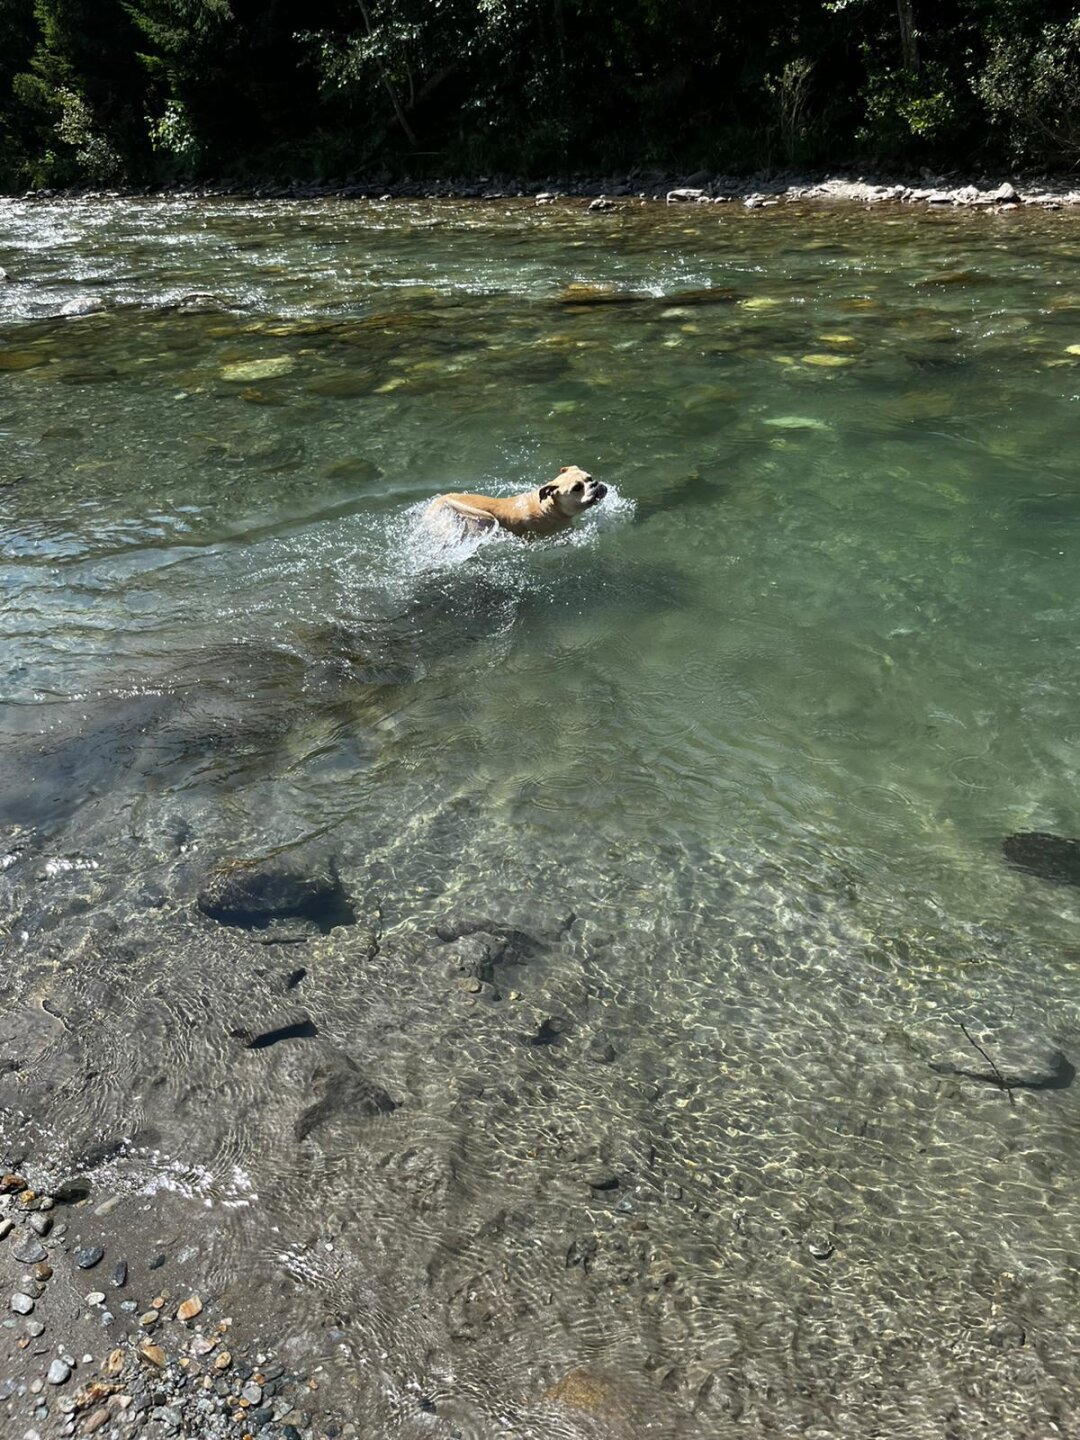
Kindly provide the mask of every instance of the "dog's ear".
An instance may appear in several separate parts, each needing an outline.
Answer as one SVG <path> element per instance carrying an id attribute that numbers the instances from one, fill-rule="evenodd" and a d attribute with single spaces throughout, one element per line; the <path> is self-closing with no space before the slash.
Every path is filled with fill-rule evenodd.
<path id="1" fill-rule="evenodd" d="M 565 473 L 572 467 L 564 466 L 560 468 L 559 474 Z"/>
<path id="2" fill-rule="evenodd" d="M 550 482 L 543 485 L 539 488 L 538 494 L 541 501 L 545 501 L 553 496 L 557 493 L 558 488 L 555 483 Z"/>

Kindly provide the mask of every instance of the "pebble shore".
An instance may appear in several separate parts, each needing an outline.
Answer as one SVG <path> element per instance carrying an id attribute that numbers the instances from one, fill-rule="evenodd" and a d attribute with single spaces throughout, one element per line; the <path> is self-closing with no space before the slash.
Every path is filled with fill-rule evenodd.
<path id="1" fill-rule="evenodd" d="M 120 1196 L 93 1197 L 77 1179 L 58 1186 L 54 1194 L 36 1192 L 19 1173 L 0 1177 L 0 1241 L 8 1298 L 0 1348 L 0 1431 L 19 1440 L 88 1435 L 114 1440 L 137 1436 L 198 1436 L 210 1440 L 258 1436 L 265 1440 L 344 1440 L 359 1433 L 353 1424 L 318 1423 L 315 1418 L 319 1376 L 296 1375 L 269 1348 L 243 1354 L 232 1341 L 233 1318 L 220 1312 L 210 1294 L 173 1294 L 167 1286 L 135 1285 L 128 1259 L 87 1238 L 120 1202 Z M 167 1259 L 160 1254 L 141 1267 L 150 1281 Z M 87 1346 L 96 1331 L 101 1340 Z"/>
<path id="2" fill-rule="evenodd" d="M 315 183 L 302 182 L 247 184 L 228 179 L 208 184 L 101 190 L 79 187 L 63 190 L 43 189 L 25 192 L 23 200 L 39 200 L 159 195 L 194 198 L 241 198 L 299 200 L 330 198 L 387 202 L 396 199 L 474 199 L 488 201 L 529 198 L 542 205 L 562 200 L 587 199 L 593 211 L 613 211 L 633 202 L 708 204 L 740 204 L 751 210 L 790 202 L 831 202 L 872 206 L 887 204 L 1000 211 L 1030 207 L 1053 210 L 1080 206 L 1080 188 L 1073 177 L 960 177 L 923 171 L 916 179 L 769 172 L 748 177 L 701 171 L 683 176 L 642 170 L 622 177 L 551 177 L 541 180 L 494 176 L 432 180 L 351 177 Z"/>

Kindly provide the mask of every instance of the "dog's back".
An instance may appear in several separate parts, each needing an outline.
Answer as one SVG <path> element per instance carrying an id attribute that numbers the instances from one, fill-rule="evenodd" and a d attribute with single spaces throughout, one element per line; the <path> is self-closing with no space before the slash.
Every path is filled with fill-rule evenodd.
<path id="1" fill-rule="evenodd" d="M 508 497 L 497 497 L 468 493 L 450 493 L 437 497 L 428 508 L 425 516 L 441 530 L 454 518 L 467 532 L 474 533 L 500 528 L 520 537 L 543 537 L 565 529 L 579 513 L 602 500 L 607 488 L 577 466 L 562 468 L 556 479 L 528 492 Z"/>

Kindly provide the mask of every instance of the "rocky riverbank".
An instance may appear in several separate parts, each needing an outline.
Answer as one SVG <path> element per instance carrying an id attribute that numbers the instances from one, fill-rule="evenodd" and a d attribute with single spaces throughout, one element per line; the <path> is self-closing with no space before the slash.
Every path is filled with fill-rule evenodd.
<path id="1" fill-rule="evenodd" d="M 254 1339 L 251 1308 L 236 1326 L 219 1284 L 196 1293 L 184 1282 L 206 1243 L 206 1222 L 154 1239 L 160 1206 L 143 1202 L 134 1217 L 128 1197 L 81 1174 L 54 1183 L 47 1192 L 37 1191 L 23 1175 L 12 1172 L 0 1177 L 0 1261 L 9 1293 L 0 1346 L 0 1415 L 4 1434 L 26 1440 L 93 1434 L 108 1440 L 139 1436 L 199 1436 L 211 1440 L 260 1435 L 266 1440 L 331 1440 L 360 1434 L 352 1422 L 335 1423 L 320 1404 L 318 1372 L 301 1374 L 266 1341 Z"/>
<path id="2" fill-rule="evenodd" d="M 1034 207 L 1049 209 L 1080 206 L 1080 189 L 1074 177 L 1020 176 L 1005 177 L 961 176 L 923 171 L 916 177 L 768 172 L 745 177 L 703 170 L 686 175 L 640 170 L 623 176 L 551 177 L 538 181 L 511 176 L 439 179 L 395 179 L 385 176 L 328 180 L 324 182 L 250 183 L 226 180 L 198 185 L 99 191 L 85 187 L 62 190 L 44 189 L 26 192 L 22 199 L 44 200 L 98 197 L 112 201 L 125 195 L 298 200 L 325 198 L 384 201 L 399 199 L 473 199 L 487 201 L 530 198 L 543 205 L 561 200 L 589 200 L 593 210 L 610 210 L 637 202 L 739 204 L 754 209 L 787 202 L 842 203 L 869 206 L 888 204 L 991 209 Z"/>

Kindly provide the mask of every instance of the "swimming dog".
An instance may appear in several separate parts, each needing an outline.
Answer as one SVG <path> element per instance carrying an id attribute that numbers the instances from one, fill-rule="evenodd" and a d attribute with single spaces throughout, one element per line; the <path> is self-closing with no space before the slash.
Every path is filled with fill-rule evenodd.
<path id="1" fill-rule="evenodd" d="M 465 493 L 452 493 L 439 496 L 430 505 L 425 513 L 427 520 L 445 530 L 445 521 L 456 520 L 470 533 L 475 534 L 500 528 L 522 538 L 541 538 L 557 533 L 572 524 L 576 516 L 602 501 L 608 488 L 576 465 L 562 468 L 556 478 L 532 491 L 504 498 Z"/>

